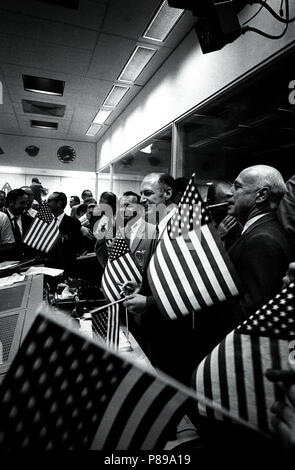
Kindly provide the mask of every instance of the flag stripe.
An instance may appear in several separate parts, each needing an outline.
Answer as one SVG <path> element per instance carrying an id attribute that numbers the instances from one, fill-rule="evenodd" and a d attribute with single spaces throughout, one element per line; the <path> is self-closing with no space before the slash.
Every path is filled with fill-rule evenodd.
<path id="1" fill-rule="evenodd" d="M 218 365 L 218 356 L 220 352 L 219 348 L 215 348 L 210 355 L 210 376 L 212 383 L 211 389 L 212 391 L 212 399 L 217 403 L 222 403 L 220 388 L 220 384 L 218 380 L 219 374 Z M 220 419 L 222 418 L 222 414 L 216 410 L 214 410 L 214 413 L 215 419 Z"/>
<path id="2" fill-rule="evenodd" d="M 124 266 L 126 266 L 126 269 L 131 277 L 131 279 L 134 278 L 138 283 L 141 282 L 142 278 L 141 274 L 136 264 L 133 260 L 130 254 L 128 253 L 124 258 Z M 122 262 L 123 262 L 122 258 L 121 261 Z"/>
<path id="3" fill-rule="evenodd" d="M 226 353 L 225 342 L 222 342 L 219 347 L 218 350 L 218 376 L 220 385 L 220 389 L 221 403 L 223 407 L 229 410 L 230 408 L 230 404 L 228 387 L 227 378 L 226 357 Z"/>
<path id="4" fill-rule="evenodd" d="M 176 319 L 177 315 L 173 309 L 164 289 L 162 284 L 160 281 L 155 265 L 155 258 L 153 257 L 149 265 L 149 271 L 148 276 L 151 288 L 152 288 L 154 297 L 158 302 L 158 304 L 162 311 L 168 315 L 172 319 Z"/>
<path id="5" fill-rule="evenodd" d="M 103 417 L 100 423 L 93 441 L 91 446 L 91 450 L 101 450 L 105 448 L 105 444 L 111 430 L 116 417 L 120 410 L 122 405 L 122 396 L 127 396 L 131 392 L 133 388 L 140 379 L 142 375 L 141 371 L 137 369 L 133 368 L 128 371 L 117 389 L 111 399 L 106 409 Z"/>
<path id="6" fill-rule="evenodd" d="M 189 312 L 192 308 L 191 303 L 188 297 L 192 292 L 184 272 L 176 255 L 174 249 L 169 239 L 170 246 L 164 243 L 164 240 L 159 243 L 161 243 L 161 248 L 158 252 L 158 262 L 169 289 L 172 294 L 172 298 L 175 299 L 176 303 L 181 311 Z M 181 277 L 183 284 L 182 284 L 186 290 L 187 296 L 179 289 L 174 280 L 171 273 L 177 271 L 178 275 Z M 167 258 L 167 253 L 168 249 L 171 261 L 171 266 L 168 266 L 166 262 Z M 164 235 L 167 234 L 167 230 Z M 171 298 L 170 294 L 168 298 Z"/>
<path id="7" fill-rule="evenodd" d="M 137 431 L 137 427 L 139 426 L 142 421 L 145 414 L 151 403 L 156 399 L 159 394 L 165 387 L 164 383 L 158 383 L 153 381 L 146 389 L 144 394 L 140 397 L 138 397 L 137 402 L 124 428 L 121 433 L 120 439 L 117 446 L 117 450 L 128 448 L 132 440 L 134 435 Z"/>
<path id="8" fill-rule="evenodd" d="M 237 382 L 235 379 L 235 338 L 234 340 L 235 333 L 231 332 L 225 339 L 226 363 L 226 369 L 228 374 L 227 379 L 227 383 L 228 391 L 230 399 L 230 409 L 236 417 L 239 415 L 239 400 L 240 396 L 238 395 Z"/>
<path id="9" fill-rule="evenodd" d="M 208 228 L 210 227 L 205 225 L 202 228 L 202 234 L 211 250 L 212 256 L 216 263 L 219 268 L 219 272 L 222 276 L 226 283 L 232 295 L 238 295 L 238 289 L 233 277 L 234 270 L 229 271 L 228 266 L 225 262 L 224 257 L 227 253 L 223 250 L 224 256 L 221 255 L 221 251 L 217 245 L 216 240 L 212 235 L 212 231 Z"/>
<path id="10" fill-rule="evenodd" d="M 169 315 L 171 311 L 172 315 L 176 314 L 177 315 L 182 316 L 182 311 L 181 313 L 180 305 L 177 300 L 179 293 L 176 294 L 176 296 L 170 294 L 175 292 L 177 288 L 176 287 L 167 266 L 167 273 L 163 271 L 164 267 L 160 265 L 161 253 L 159 250 L 159 256 L 154 259 L 155 263 L 155 268 L 161 277 L 162 279 L 161 287 L 168 299 L 169 296 L 169 302 L 171 305 L 171 310 L 169 313 L 165 309 L 163 302 L 166 298 L 159 296 L 158 301 L 161 304 L 163 311 Z M 167 281 L 170 276 L 170 282 Z M 158 290 L 157 293 L 158 296 Z"/>
<path id="11" fill-rule="evenodd" d="M 210 252 L 210 262 L 207 255 L 202 245 L 195 232 L 191 232 L 190 237 L 197 253 L 201 263 L 203 266 L 209 280 L 211 284 L 214 289 L 219 300 L 220 301 L 224 299 L 224 294 L 219 283 L 215 273 L 212 268 L 210 263 L 211 259 L 214 259 L 214 255 Z M 204 231 L 203 226 L 201 232 L 201 236 L 203 239 Z"/>
<path id="12" fill-rule="evenodd" d="M 258 422 L 257 411 L 257 398 L 254 392 L 253 388 L 255 387 L 254 382 L 254 377 L 252 360 L 251 355 L 251 343 L 249 340 L 249 335 L 241 335 L 241 339 L 242 353 L 240 359 L 240 365 L 243 360 L 243 374 L 245 394 L 246 403 L 248 416 L 248 420 L 253 423 L 257 426 Z"/>
<path id="13" fill-rule="evenodd" d="M 266 410 L 267 421 L 267 425 L 266 429 L 271 429 L 271 406 L 275 400 L 275 387 L 273 383 L 268 380 L 265 375 L 266 370 L 272 367 L 273 362 L 272 359 L 272 355 L 271 351 L 272 345 L 272 341 L 267 337 L 263 337 L 260 339 L 262 348 L 260 354 L 262 365 L 262 376 L 264 387 L 265 406 Z"/>
<path id="14" fill-rule="evenodd" d="M 140 397 L 146 393 L 146 389 L 149 387 L 153 380 L 153 377 L 143 374 L 140 378 L 129 393 L 124 396 L 124 401 L 121 400 L 121 406 L 119 411 L 112 425 L 108 438 L 105 443 L 105 447 L 111 449 L 113 444 L 117 448 L 119 441 L 124 429 L 125 424 L 134 410 Z M 134 441 L 138 444 L 137 448 L 140 446 L 142 430 L 139 422 L 137 429 L 133 429 L 129 448 L 134 448 Z M 149 425 L 147 428 L 151 426 Z"/>
<path id="15" fill-rule="evenodd" d="M 195 310 L 199 310 L 203 307 L 205 307 L 212 304 L 212 299 L 210 295 L 204 282 L 204 278 L 200 274 L 198 269 L 198 265 L 195 264 L 191 254 L 188 244 L 190 245 L 190 238 L 187 244 L 181 237 L 174 241 L 178 244 L 179 248 L 178 252 L 181 265 L 185 266 L 185 271 L 191 287 L 191 292 L 192 293 L 188 292 L 189 297 L 191 297 L 192 306 Z"/>
<path id="16" fill-rule="evenodd" d="M 126 241 L 120 232 L 118 232 L 109 254 L 109 258 L 102 277 L 102 287 L 106 296 L 111 302 L 121 297 L 121 286 L 118 285 L 129 281 L 134 281 L 138 284 L 142 282 L 142 277 L 132 256 Z"/>
<path id="17" fill-rule="evenodd" d="M 57 241 L 59 237 L 59 230 L 53 218 L 53 216 L 46 202 L 43 202 L 41 206 L 28 231 L 24 238 L 23 242 L 27 245 L 35 249 L 43 252 L 48 253 Z"/>
<path id="18" fill-rule="evenodd" d="M 195 265 L 195 269 L 192 274 L 194 278 L 195 270 L 201 278 L 206 288 L 210 301 L 207 302 L 206 306 L 219 303 L 219 299 L 217 295 L 214 287 L 214 283 L 211 282 L 209 278 L 209 274 L 203 265 L 198 252 L 197 252 L 199 245 L 195 246 L 194 241 L 194 233 L 190 233 L 190 243 L 194 249 L 190 249 L 191 255 Z M 196 282 L 196 288 L 198 289 L 199 284 Z M 196 234 L 196 237 L 199 241 L 199 238 Z M 201 232 L 200 235 L 201 237 Z"/>
<path id="19" fill-rule="evenodd" d="M 259 428 L 263 429 L 267 429 L 267 418 L 265 398 L 265 393 L 263 379 L 263 375 L 264 373 L 262 365 L 261 355 L 263 355 L 263 344 L 260 344 L 260 338 L 254 335 L 247 338 L 251 345 L 251 361 L 253 365 L 254 387 L 256 402 L 257 416 L 258 424 Z M 267 353 L 267 351 L 264 352 Z M 255 363 L 252 362 L 255 361 Z"/>
<path id="20" fill-rule="evenodd" d="M 102 288 L 105 294 L 110 301 L 113 301 L 118 300 L 114 293 L 111 289 L 111 287 L 108 281 L 108 277 L 106 276 L 105 275 L 102 279 L 101 284 L 102 282 Z"/>
<path id="21" fill-rule="evenodd" d="M 211 376 L 211 354 L 209 354 L 206 358 L 204 362 L 204 368 L 203 372 L 204 382 L 204 392 L 205 396 L 211 400 L 213 399 L 212 387 Z M 214 418 L 214 411 L 206 407 L 206 414 L 210 419 Z"/>
<path id="22" fill-rule="evenodd" d="M 244 374 L 244 364 L 242 358 L 242 344 L 241 337 L 238 333 L 233 335 L 234 347 L 235 373 L 237 388 L 237 393 L 239 409 L 239 415 L 243 418 L 247 420 L 249 418 L 248 414 L 246 396 Z"/>
<path id="23" fill-rule="evenodd" d="M 179 410 L 180 405 L 185 404 L 188 400 L 186 397 L 178 392 L 176 392 L 169 402 L 165 405 L 161 413 L 157 417 L 153 425 L 150 429 L 144 442 L 143 441 L 142 450 L 148 450 L 156 447 L 156 445 L 166 425 L 170 422 L 176 418 L 172 413 L 176 415 L 182 414 L 180 408 Z"/>

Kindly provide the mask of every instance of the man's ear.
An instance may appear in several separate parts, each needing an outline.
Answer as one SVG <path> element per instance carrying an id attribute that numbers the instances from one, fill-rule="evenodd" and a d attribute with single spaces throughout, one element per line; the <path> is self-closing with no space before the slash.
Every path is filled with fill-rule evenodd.
<path id="1" fill-rule="evenodd" d="M 264 187 L 258 191 L 256 197 L 256 202 L 259 203 L 265 202 L 268 199 L 270 191 L 270 188 L 266 187 Z"/>
<path id="2" fill-rule="evenodd" d="M 164 195 L 165 201 L 169 201 L 172 197 L 173 192 L 171 187 L 167 187 L 164 192 Z"/>

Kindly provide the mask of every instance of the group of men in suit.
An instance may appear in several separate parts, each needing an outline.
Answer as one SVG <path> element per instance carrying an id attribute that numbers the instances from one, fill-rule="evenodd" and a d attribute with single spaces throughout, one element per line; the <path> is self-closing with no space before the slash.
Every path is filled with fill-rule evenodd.
<path id="1" fill-rule="evenodd" d="M 281 174 L 274 168 L 264 165 L 257 165 L 241 171 L 231 189 L 228 200 L 229 205 L 228 214 L 235 217 L 242 226 L 242 233 L 229 249 L 229 255 L 241 282 L 242 291 L 239 297 L 202 311 L 195 315 L 172 321 L 163 318 L 151 294 L 145 268 L 143 272 L 142 286 L 126 285 L 128 288 L 132 287 L 134 291 L 126 297 L 125 305 L 130 313 L 137 327 L 142 346 L 153 365 L 188 384 L 194 368 L 228 333 L 279 291 L 286 270 L 294 255 L 292 242 L 287 232 L 278 219 L 276 214 L 286 188 Z M 141 204 L 152 210 L 161 205 L 167 209 L 161 213 L 158 227 L 160 232 L 156 238 L 156 232 L 150 243 L 151 248 L 147 257 L 150 257 L 156 245 L 155 238 L 160 239 L 162 233 L 173 213 L 173 179 L 167 175 L 154 173 L 145 177 L 141 186 Z M 145 263 L 146 267 L 149 259 Z"/>

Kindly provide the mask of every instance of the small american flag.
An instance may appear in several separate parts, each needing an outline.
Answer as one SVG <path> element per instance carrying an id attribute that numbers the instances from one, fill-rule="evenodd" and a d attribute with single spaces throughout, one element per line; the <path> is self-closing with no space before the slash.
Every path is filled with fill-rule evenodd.
<path id="1" fill-rule="evenodd" d="M 118 231 L 115 239 L 110 250 L 109 257 L 102 279 L 102 287 L 105 294 L 111 303 L 112 302 L 121 298 L 121 286 L 118 284 L 122 284 L 128 281 L 134 281 L 139 284 L 142 280 L 142 276 L 133 259 L 130 249 L 120 231 Z"/>
<path id="2" fill-rule="evenodd" d="M 92 329 L 95 336 L 98 340 L 103 342 L 109 347 L 115 350 L 118 350 L 119 342 L 119 330 L 120 326 L 119 313 L 119 304 L 109 305 L 107 308 L 96 313 L 94 312 L 91 314 L 92 318 Z"/>
<path id="3" fill-rule="evenodd" d="M 108 350 L 102 345 L 92 342 L 48 316 L 39 314 L 25 339 L 0 388 L 0 449 L 81 450 L 85 449 L 104 450 L 140 450 L 163 449 L 169 435 L 192 404 L 192 398 L 186 391 L 177 388 L 177 383 L 166 380 L 142 369 Z"/>
<path id="4" fill-rule="evenodd" d="M 177 210 L 168 223 L 166 228 L 148 267 L 148 277 L 152 292 L 158 305 L 165 317 L 176 319 L 190 313 L 223 301 L 238 294 L 238 279 L 236 273 L 211 220 L 208 212 L 197 190 L 195 179 L 195 175 L 193 175 L 184 193 Z"/>
<path id="5" fill-rule="evenodd" d="M 267 432 L 271 432 L 271 414 L 270 409 L 273 402 L 282 398 L 282 392 L 272 383 L 267 380 L 264 374 L 268 368 L 283 369 L 288 366 L 289 344 L 295 337 L 295 284 L 292 283 L 282 291 L 231 333 L 203 360 L 197 369 L 195 380 L 197 392 L 203 394 L 231 412 L 234 416 L 242 418 L 259 429 Z M 218 419 L 222 419 L 221 414 L 212 411 L 199 404 L 199 413 Z"/>
<path id="6" fill-rule="evenodd" d="M 40 204 L 40 207 L 32 223 L 30 228 L 24 238 L 23 243 L 37 250 L 47 253 L 51 250 L 57 241 L 60 233 L 53 216 L 48 206 L 47 201 L 45 201 Z"/>

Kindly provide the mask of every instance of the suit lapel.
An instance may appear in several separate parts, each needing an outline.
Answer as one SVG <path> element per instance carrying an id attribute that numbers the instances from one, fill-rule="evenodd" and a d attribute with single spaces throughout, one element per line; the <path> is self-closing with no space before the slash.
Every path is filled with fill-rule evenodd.
<path id="1" fill-rule="evenodd" d="M 229 249 L 229 253 L 234 250 L 235 250 L 238 245 L 243 241 L 245 237 L 249 235 L 256 227 L 266 222 L 267 221 L 276 219 L 275 218 L 275 214 L 273 213 L 269 213 L 260 218 L 251 225 Z"/>
<path id="2" fill-rule="evenodd" d="M 131 252 L 135 252 L 135 251 L 137 248 L 143 237 L 143 235 L 145 231 L 145 222 L 142 218 L 141 221 L 139 225 L 137 230 L 136 235 L 131 244 L 130 243 L 130 248 Z"/>

